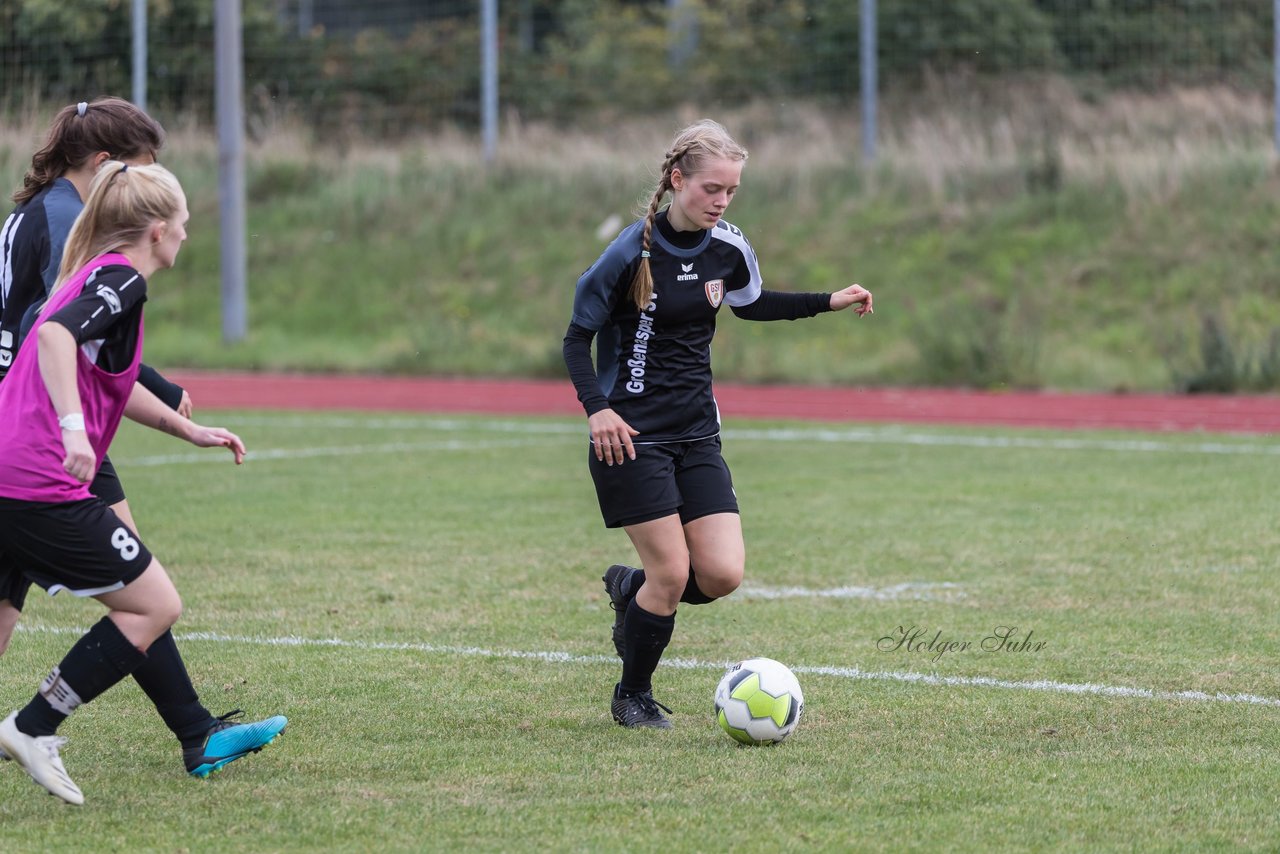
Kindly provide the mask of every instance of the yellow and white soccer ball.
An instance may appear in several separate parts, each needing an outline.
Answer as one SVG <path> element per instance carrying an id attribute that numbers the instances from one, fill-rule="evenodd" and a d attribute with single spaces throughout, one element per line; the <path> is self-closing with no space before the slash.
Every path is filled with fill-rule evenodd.
<path id="1" fill-rule="evenodd" d="M 798 724 L 803 710 L 804 698 L 798 681 L 790 669 L 775 660 L 764 658 L 752 658 L 733 665 L 727 670 L 716 688 L 714 706 L 717 721 L 724 731 L 739 742 L 756 745 L 781 742 L 793 732 Z"/>

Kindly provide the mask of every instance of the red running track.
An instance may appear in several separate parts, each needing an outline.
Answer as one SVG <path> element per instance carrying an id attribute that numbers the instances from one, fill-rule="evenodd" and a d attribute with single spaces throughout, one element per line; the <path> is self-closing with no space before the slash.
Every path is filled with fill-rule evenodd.
<path id="1" fill-rule="evenodd" d="M 831 421 L 1020 426 L 1065 429 L 1103 429 L 1261 434 L 1280 432 L 1280 396 L 1259 396 L 1048 393 L 879 388 L 763 386 L 716 383 L 716 394 L 723 416 Z M 189 390 L 198 409 L 230 408 L 498 414 L 583 415 L 571 385 L 567 380 L 505 380 L 208 372 L 181 371 L 166 374 Z"/>

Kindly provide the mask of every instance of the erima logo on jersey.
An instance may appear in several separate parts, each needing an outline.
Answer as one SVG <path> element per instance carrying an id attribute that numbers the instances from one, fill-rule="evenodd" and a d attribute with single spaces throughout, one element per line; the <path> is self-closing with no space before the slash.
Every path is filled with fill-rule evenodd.
<path id="1" fill-rule="evenodd" d="M 695 281 L 699 279 L 698 274 L 693 271 L 694 263 L 688 264 L 681 264 L 682 274 L 677 276 L 677 281 Z"/>
<path id="2" fill-rule="evenodd" d="M 116 291 L 106 285 L 100 285 L 97 289 L 97 295 L 103 299 L 112 314 L 118 314 L 122 311 L 122 306 L 120 298 Z"/>

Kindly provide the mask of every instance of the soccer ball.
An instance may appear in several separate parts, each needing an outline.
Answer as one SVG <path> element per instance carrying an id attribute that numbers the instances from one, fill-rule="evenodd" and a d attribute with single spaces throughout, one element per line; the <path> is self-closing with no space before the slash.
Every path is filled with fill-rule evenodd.
<path id="1" fill-rule="evenodd" d="M 755 745 L 781 742 L 795 730 L 803 710 L 803 695 L 796 677 L 787 667 L 774 660 L 766 658 L 753 658 L 733 665 L 726 672 L 715 689 L 714 708 L 718 724 L 728 735 L 740 742 Z"/>

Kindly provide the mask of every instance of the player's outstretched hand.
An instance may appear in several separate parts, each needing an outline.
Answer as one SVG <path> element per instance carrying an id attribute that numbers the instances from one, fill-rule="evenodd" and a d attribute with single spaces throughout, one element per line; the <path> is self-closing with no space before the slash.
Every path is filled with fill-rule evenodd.
<path id="1" fill-rule="evenodd" d="M 597 459 L 609 465 L 622 464 L 627 459 L 635 460 L 636 456 L 631 437 L 639 435 L 639 431 L 633 430 L 613 409 L 604 409 L 588 417 L 591 440 Z"/>
<path id="2" fill-rule="evenodd" d="M 66 471 L 82 483 L 89 482 L 94 476 L 96 472 L 96 456 L 84 430 L 62 430 L 65 454 L 63 466 Z"/>
<path id="3" fill-rule="evenodd" d="M 871 292 L 859 285 L 855 284 L 831 295 L 830 306 L 833 311 L 839 311 L 853 305 L 855 313 L 860 317 L 873 313 L 873 298 Z"/>
<path id="4" fill-rule="evenodd" d="M 190 441 L 198 447 L 226 447 L 232 451 L 237 465 L 242 463 L 246 453 L 245 445 L 237 435 L 223 428 L 194 425 Z"/>

